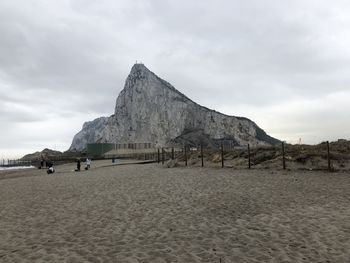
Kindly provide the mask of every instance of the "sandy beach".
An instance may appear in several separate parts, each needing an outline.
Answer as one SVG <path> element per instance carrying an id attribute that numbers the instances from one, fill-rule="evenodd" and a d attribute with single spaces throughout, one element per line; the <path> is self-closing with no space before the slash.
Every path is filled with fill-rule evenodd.
<path id="1" fill-rule="evenodd" d="M 5 171 L 0 172 L 0 262 L 172 262 L 279 262 L 350 262 L 350 174 L 302 171 L 241 170 L 214 168 L 180 167 L 169 169 L 157 164 L 136 164 L 107 166 L 108 162 L 94 162 L 91 171 L 73 172 L 74 164 L 57 166 L 55 175 L 47 175 L 45 170 Z"/>

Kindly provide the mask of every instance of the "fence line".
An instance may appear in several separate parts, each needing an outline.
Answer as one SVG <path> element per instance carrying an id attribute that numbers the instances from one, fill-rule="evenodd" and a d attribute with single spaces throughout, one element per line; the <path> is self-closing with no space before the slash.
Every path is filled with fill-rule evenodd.
<path id="1" fill-rule="evenodd" d="M 279 168 L 285 170 L 297 169 L 322 170 L 335 171 L 334 164 L 336 160 L 332 160 L 332 156 L 337 154 L 332 154 L 330 144 L 328 141 L 324 144 L 314 145 L 288 145 L 283 142 L 279 145 L 273 146 L 259 146 L 253 147 L 249 144 L 244 148 L 240 147 L 235 149 L 230 145 L 223 143 L 217 148 L 205 148 L 202 144 L 195 147 L 191 147 L 187 146 L 183 147 L 182 151 L 177 151 L 174 155 L 174 148 L 161 148 L 161 160 L 160 157 L 160 149 L 158 149 L 158 158 L 154 160 L 165 165 L 165 161 L 177 159 L 179 166 L 183 162 L 185 166 L 190 165 L 196 166 L 196 161 L 199 161 L 201 167 L 208 166 L 215 166 L 215 163 L 221 162 L 221 167 L 244 168 L 250 169 L 259 167 L 264 168 Z M 240 159 L 245 161 L 246 165 L 234 163 Z M 311 159 L 315 156 L 315 160 Z M 350 156 L 348 158 L 350 162 Z M 206 162 L 204 160 L 206 156 Z M 210 160 L 211 156 L 213 160 Z M 279 163 L 279 159 L 282 161 Z M 326 162 L 326 165 L 322 164 Z"/>
<path id="2" fill-rule="evenodd" d="M 164 165 L 166 161 L 173 160 L 178 164 L 204 167 L 211 166 L 219 167 L 220 162 L 222 167 L 241 168 L 272 168 L 279 168 L 285 170 L 296 169 L 324 170 L 333 171 L 341 168 L 337 167 L 339 160 L 349 160 L 349 170 L 350 168 L 350 143 L 346 147 L 344 151 L 344 145 L 339 152 L 335 152 L 338 146 L 333 143 L 326 142 L 318 145 L 288 145 L 283 142 L 279 145 L 273 146 L 257 146 L 253 147 L 249 144 L 244 147 L 240 146 L 236 148 L 232 143 L 228 144 L 223 141 L 216 148 L 210 147 L 206 147 L 202 144 L 195 146 L 185 146 L 181 148 L 168 147 L 148 149 L 144 152 L 140 152 L 114 156 L 107 158 L 96 158 L 99 159 L 131 158 L 135 159 L 152 160 Z M 40 167 L 46 167 L 46 162 L 52 162 L 56 164 L 71 162 L 75 162 L 79 156 L 60 156 L 56 157 L 49 157 L 48 160 L 24 161 L 19 159 L 15 160 L 4 159 L 0 160 L 0 167 L 19 166 L 28 166 L 32 165 Z M 344 169 L 347 169 L 346 165 L 341 164 Z M 334 151 L 331 150 L 334 146 Z M 81 156 L 80 158 L 86 158 Z"/>

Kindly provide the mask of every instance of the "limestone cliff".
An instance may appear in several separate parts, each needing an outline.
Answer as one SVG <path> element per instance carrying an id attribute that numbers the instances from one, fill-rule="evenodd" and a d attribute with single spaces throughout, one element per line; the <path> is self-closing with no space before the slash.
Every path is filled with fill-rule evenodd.
<path id="1" fill-rule="evenodd" d="M 74 138 L 70 150 L 82 151 L 87 143 L 98 142 L 127 143 L 136 142 L 150 142 L 162 147 L 171 144 L 184 144 L 189 142 L 204 141 L 209 145 L 214 144 L 216 140 L 225 139 L 233 140 L 236 145 L 245 145 L 249 143 L 253 145 L 265 145 L 278 143 L 279 141 L 269 136 L 253 122 L 246 118 L 230 116 L 208 109 L 195 103 L 168 83 L 157 76 L 142 64 L 135 64 L 126 80 L 124 88 L 120 93 L 116 101 L 115 112 L 112 116 L 99 118 L 84 124 L 82 129 Z"/>

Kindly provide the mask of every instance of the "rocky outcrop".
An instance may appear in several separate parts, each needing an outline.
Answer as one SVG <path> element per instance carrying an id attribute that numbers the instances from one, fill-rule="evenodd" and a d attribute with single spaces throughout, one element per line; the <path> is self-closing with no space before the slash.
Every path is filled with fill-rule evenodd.
<path id="1" fill-rule="evenodd" d="M 85 123 L 82 130 L 74 137 L 70 150 L 82 151 L 87 143 L 100 142 L 123 143 L 151 142 L 158 146 L 165 146 L 171 144 L 182 144 L 203 142 L 208 145 L 215 144 L 218 139 L 231 139 L 235 145 L 245 145 L 249 143 L 253 145 L 260 145 L 277 144 L 278 140 L 269 136 L 253 122 L 247 118 L 230 116 L 214 111 L 199 105 L 174 88 L 171 84 L 161 79 L 142 64 L 135 64 L 126 80 L 124 88 L 120 93 L 117 99 L 114 114 L 109 117 L 102 117 L 90 122 Z"/>
<path id="2" fill-rule="evenodd" d="M 54 159 L 59 157 L 62 156 L 62 152 L 53 150 L 46 148 L 40 152 L 38 151 L 34 153 L 28 154 L 22 157 L 21 160 L 22 161 L 30 161 L 47 160 Z"/>

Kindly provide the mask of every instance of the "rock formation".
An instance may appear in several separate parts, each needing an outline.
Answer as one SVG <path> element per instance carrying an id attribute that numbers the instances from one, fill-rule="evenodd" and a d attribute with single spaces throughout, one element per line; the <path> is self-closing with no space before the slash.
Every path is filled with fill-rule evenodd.
<path id="1" fill-rule="evenodd" d="M 153 143 L 158 147 L 176 144 L 194 144 L 203 143 L 210 146 L 216 145 L 218 140 L 225 139 L 232 140 L 235 145 L 243 146 L 249 143 L 253 145 L 264 145 L 275 144 L 280 141 L 269 136 L 253 122 L 247 118 L 230 116 L 214 111 L 199 105 L 191 100 L 168 83 L 157 76 L 142 64 L 135 64 L 126 80 L 124 88 L 120 93 L 116 101 L 115 112 L 111 117 L 103 117 L 84 123 L 83 128 L 74 138 L 70 150 L 75 151 L 81 151 L 85 149 L 87 143 L 103 142 L 118 143 L 142 143 L 146 142 Z"/>
<path id="2" fill-rule="evenodd" d="M 21 160 L 22 161 L 39 161 L 43 159 L 46 160 L 55 159 L 61 156 L 62 156 L 62 152 L 53 150 L 46 148 L 40 152 L 38 151 L 34 153 L 28 154 L 22 157 Z"/>

